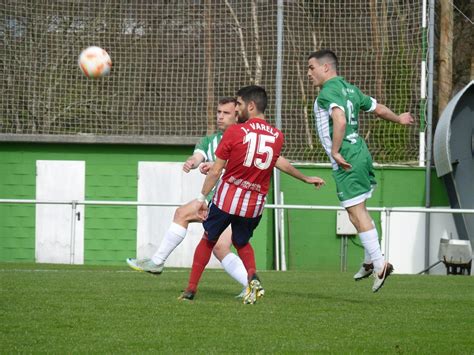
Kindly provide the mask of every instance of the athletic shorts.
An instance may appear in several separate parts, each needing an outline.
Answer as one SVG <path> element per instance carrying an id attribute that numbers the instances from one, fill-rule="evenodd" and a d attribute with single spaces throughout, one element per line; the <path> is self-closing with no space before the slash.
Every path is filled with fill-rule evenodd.
<path id="1" fill-rule="evenodd" d="M 202 223 L 207 235 L 208 240 L 213 241 L 217 241 L 222 233 L 230 224 L 232 229 L 232 239 L 233 243 L 239 246 L 242 246 L 248 243 L 253 234 L 253 232 L 258 225 L 261 219 L 261 215 L 254 218 L 247 218 L 236 215 L 229 214 L 221 210 L 213 204 L 211 202 L 207 219 Z"/>
<path id="2" fill-rule="evenodd" d="M 364 140 L 359 140 L 361 141 L 353 145 L 344 141 L 340 151 L 345 160 L 352 165 L 352 170 L 346 171 L 339 166 L 337 170 L 333 170 L 333 176 L 335 180 L 337 189 L 337 194 L 342 207 L 350 207 L 358 204 L 371 197 L 372 192 L 376 185 L 375 177 L 372 159 Z"/>

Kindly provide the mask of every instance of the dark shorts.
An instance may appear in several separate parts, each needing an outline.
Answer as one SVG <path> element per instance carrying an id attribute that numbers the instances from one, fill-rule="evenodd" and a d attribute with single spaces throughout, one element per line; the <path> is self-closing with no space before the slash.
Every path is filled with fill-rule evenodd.
<path id="1" fill-rule="evenodd" d="M 222 233 L 230 224 L 232 229 L 232 239 L 233 243 L 239 246 L 242 246 L 248 243 L 253 234 L 253 232 L 258 225 L 261 219 L 261 215 L 254 218 L 247 218 L 229 214 L 221 210 L 213 204 L 211 203 L 209 210 L 208 218 L 202 223 L 207 235 L 208 240 L 213 241 L 217 241 Z"/>

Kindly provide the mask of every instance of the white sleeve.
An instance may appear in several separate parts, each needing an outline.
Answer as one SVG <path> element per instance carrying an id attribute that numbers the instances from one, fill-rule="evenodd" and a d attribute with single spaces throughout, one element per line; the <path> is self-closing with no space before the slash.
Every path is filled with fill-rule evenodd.
<path id="1" fill-rule="evenodd" d="M 344 113 L 345 111 L 344 107 L 341 106 L 335 103 L 331 103 L 329 107 L 329 115 L 332 115 L 333 108 L 338 107 L 336 108 L 340 108 Z"/>

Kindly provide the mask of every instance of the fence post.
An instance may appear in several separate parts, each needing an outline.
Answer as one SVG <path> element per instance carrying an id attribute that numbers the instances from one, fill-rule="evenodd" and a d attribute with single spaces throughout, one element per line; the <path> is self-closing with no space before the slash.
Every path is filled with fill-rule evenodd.
<path id="1" fill-rule="evenodd" d="M 384 250 L 384 254 L 385 260 L 389 260 L 389 253 L 390 233 L 390 215 L 391 211 L 388 207 L 384 209 L 385 217 L 385 229 L 384 236 L 385 234 Z"/>
<path id="2" fill-rule="evenodd" d="M 70 264 L 74 264 L 75 250 L 75 236 L 77 209 L 77 205 L 78 201 L 74 200 L 71 203 L 71 230 L 70 251 Z"/>
<path id="3" fill-rule="evenodd" d="M 277 7 L 277 49 L 276 58 L 277 58 L 275 90 L 275 112 L 276 128 L 281 129 L 282 127 L 281 119 L 282 99 L 282 67 L 283 35 L 283 19 L 284 13 L 283 0 L 278 0 Z M 281 215 L 280 210 L 276 209 L 274 212 L 275 234 L 274 238 L 275 240 L 275 270 L 280 270 L 280 253 L 279 246 L 281 235 L 280 237 Z M 277 205 L 281 204 L 280 199 L 280 171 L 275 168 L 273 172 L 274 182 L 274 201 Z"/>

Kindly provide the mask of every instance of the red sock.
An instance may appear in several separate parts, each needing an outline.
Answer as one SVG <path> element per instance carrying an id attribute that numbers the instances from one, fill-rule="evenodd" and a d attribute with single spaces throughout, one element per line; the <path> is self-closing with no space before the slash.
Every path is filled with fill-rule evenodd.
<path id="1" fill-rule="evenodd" d="M 196 248 L 194 255 L 193 261 L 192 268 L 189 281 L 187 290 L 189 291 L 196 292 L 199 281 L 204 270 L 210 259 L 215 243 L 210 241 L 203 237 Z"/>
<path id="2" fill-rule="evenodd" d="M 238 254 L 244 265 L 247 271 L 249 280 L 250 282 L 250 278 L 256 273 L 256 265 L 254 251 L 250 243 L 248 243 L 243 246 L 238 246 L 234 244 L 234 246 L 237 250 Z"/>

